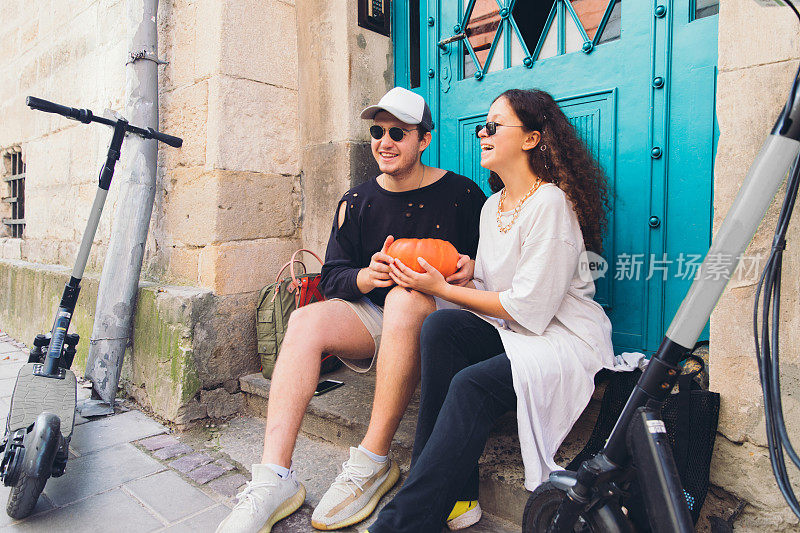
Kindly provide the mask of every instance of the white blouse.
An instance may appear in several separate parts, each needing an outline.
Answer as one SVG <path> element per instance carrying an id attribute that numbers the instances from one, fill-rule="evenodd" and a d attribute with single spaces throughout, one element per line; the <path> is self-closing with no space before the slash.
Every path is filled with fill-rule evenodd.
<path id="1" fill-rule="evenodd" d="M 592 299 L 595 292 L 594 281 L 580 279 L 578 268 L 579 255 L 586 249 L 577 217 L 566 195 L 556 185 L 545 183 L 523 204 L 516 221 L 507 234 L 499 231 L 496 218 L 500 197 L 499 193 L 492 195 L 483 206 L 480 223 L 480 236 L 474 273 L 476 288 L 499 293 L 502 306 L 514 320 L 510 321 L 481 316 L 497 327 L 511 365 L 517 402 L 519 435 L 525 470 L 525 487 L 533 491 L 554 470 L 559 468 L 554 461 L 555 453 L 588 403 L 594 390 L 594 374 L 603 367 L 613 368 L 615 363 L 611 339 L 611 324 L 601 306 Z M 504 226 L 511 222 L 511 211 L 500 214 Z"/>

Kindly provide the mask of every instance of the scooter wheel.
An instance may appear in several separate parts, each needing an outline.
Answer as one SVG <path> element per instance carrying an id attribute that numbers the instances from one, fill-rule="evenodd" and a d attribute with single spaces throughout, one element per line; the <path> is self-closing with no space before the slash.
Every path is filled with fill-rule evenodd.
<path id="1" fill-rule="evenodd" d="M 47 481 L 47 477 L 42 478 L 30 476 L 25 472 L 23 472 L 16 484 L 12 487 L 7 504 L 7 513 L 11 518 L 18 519 L 24 518 L 31 514 Z"/>
<path id="2" fill-rule="evenodd" d="M 22 519 L 31 514 L 42 491 L 52 472 L 53 462 L 58 449 L 61 437 L 60 430 L 60 419 L 54 414 L 45 412 L 40 414 L 23 441 L 25 454 L 19 478 L 12 488 L 9 497 L 7 505 L 7 514 L 14 519 Z"/>
<path id="3" fill-rule="evenodd" d="M 531 495 L 524 509 L 522 533 L 546 533 L 549 526 L 553 521 L 559 506 L 566 493 L 550 482 L 546 482 L 540 485 Z M 578 521 L 575 525 L 573 531 L 583 533 L 593 532 L 612 533 L 631 533 L 633 529 L 619 507 L 610 502 L 598 507 L 594 507 L 580 516 Z"/>

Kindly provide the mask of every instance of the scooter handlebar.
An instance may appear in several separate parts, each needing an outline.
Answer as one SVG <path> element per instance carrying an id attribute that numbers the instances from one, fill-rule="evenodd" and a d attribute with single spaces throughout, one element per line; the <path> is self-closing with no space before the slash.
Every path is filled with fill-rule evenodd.
<path id="1" fill-rule="evenodd" d="M 37 97 L 29 96 L 26 99 L 26 104 L 32 109 L 46 112 L 59 114 L 68 118 L 82 122 L 87 124 L 92 121 L 92 112 L 87 109 L 81 109 L 73 108 L 54 103 Z"/>
<path id="2" fill-rule="evenodd" d="M 26 99 L 26 104 L 32 109 L 46 112 L 59 114 L 67 118 L 80 121 L 87 124 L 93 121 L 96 121 L 113 127 L 117 121 L 112 120 L 102 117 L 95 117 L 89 109 L 83 109 L 73 108 L 54 103 L 37 97 L 29 96 Z M 146 138 L 154 139 L 173 147 L 180 148 L 183 142 L 181 138 L 160 132 L 149 127 L 145 129 L 130 125 L 125 121 L 125 127 L 126 131 L 140 136 Z"/>
<path id="3" fill-rule="evenodd" d="M 181 138 L 177 137 L 157 131 L 152 128 L 146 128 L 151 137 L 170 146 L 177 148 L 181 147 L 183 142 Z"/>

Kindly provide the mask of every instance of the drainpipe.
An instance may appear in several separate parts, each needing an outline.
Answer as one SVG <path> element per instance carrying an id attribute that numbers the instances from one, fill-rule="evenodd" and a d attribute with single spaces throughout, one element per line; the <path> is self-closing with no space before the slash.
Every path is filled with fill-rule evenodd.
<path id="1" fill-rule="evenodd" d="M 129 136 L 126 140 L 122 161 L 123 169 L 112 232 L 99 287 L 95 317 L 85 375 L 93 384 L 93 396 L 113 407 L 120 376 L 124 353 L 132 336 L 132 327 L 141 269 L 156 187 L 157 141 L 141 139 L 137 136 Z M 158 67 L 161 62 L 157 58 L 157 18 L 158 0 L 127 0 L 127 20 L 129 55 L 126 67 L 126 102 L 125 117 L 135 126 L 158 128 Z"/>

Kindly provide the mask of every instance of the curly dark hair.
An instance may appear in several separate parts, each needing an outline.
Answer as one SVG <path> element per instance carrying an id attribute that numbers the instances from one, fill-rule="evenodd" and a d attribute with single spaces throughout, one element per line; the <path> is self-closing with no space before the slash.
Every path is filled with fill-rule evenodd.
<path id="1" fill-rule="evenodd" d="M 605 175 L 570 122 L 549 93 L 539 90 L 528 90 L 512 89 L 504 92 L 495 99 L 505 98 L 527 131 L 540 131 L 541 139 L 537 147 L 529 151 L 529 161 L 532 171 L 545 182 L 553 183 L 563 191 L 571 202 L 576 213 L 587 249 L 597 253 L 602 252 L 602 240 L 608 224 L 606 213 L 609 206 L 609 194 Z M 488 183 L 494 193 L 505 187 L 498 175 L 492 172 Z"/>

